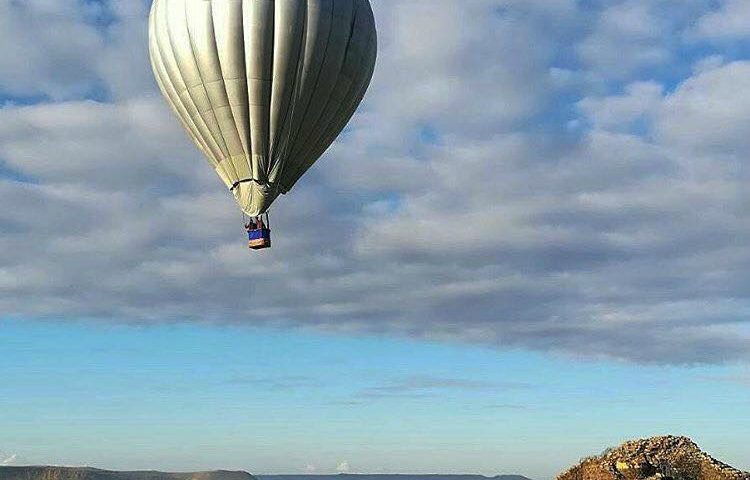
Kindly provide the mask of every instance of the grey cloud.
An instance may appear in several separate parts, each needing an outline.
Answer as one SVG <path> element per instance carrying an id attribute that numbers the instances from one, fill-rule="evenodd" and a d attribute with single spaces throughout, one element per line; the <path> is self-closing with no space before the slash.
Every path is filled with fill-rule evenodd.
<path id="1" fill-rule="evenodd" d="M 24 96 L 46 95 L 55 98 L 68 97 L 85 92 L 93 88 L 97 82 L 96 74 L 90 62 L 91 58 L 102 49 L 104 41 L 97 33 L 95 27 L 87 23 L 86 12 L 81 9 L 81 3 L 73 0 L 18 2 L 3 1 L 0 5 L 0 42 L 4 50 L 0 58 L 0 92 Z"/>
<path id="2" fill-rule="evenodd" d="M 355 397 L 366 399 L 391 398 L 418 398 L 434 396 L 440 392 L 455 391 L 482 391 L 491 392 L 530 388 L 529 384 L 508 382 L 500 383 L 469 379 L 445 378 L 426 376 L 414 376 L 395 380 L 363 389 Z"/>
<path id="3" fill-rule="evenodd" d="M 586 97 L 578 103 L 578 107 L 591 122 L 596 127 L 612 131 L 631 131 L 635 122 L 642 120 L 654 114 L 653 110 L 661 104 L 663 93 L 663 86 L 654 82 L 637 82 L 627 86 L 624 95 L 602 98 Z"/>
<path id="4" fill-rule="evenodd" d="M 750 128 L 745 121 L 750 104 L 750 93 L 736 87 L 750 78 L 750 61 L 739 61 L 702 70 L 683 84 L 665 99 L 655 130 L 663 142 L 689 148 L 689 152 L 737 155 L 747 151 L 750 146 L 748 135 Z M 718 162 L 716 166 L 722 166 L 722 162 Z"/>
<path id="5" fill-rule="evenodd" d="M 153 89 L 153 80 L 143 59 L 147 52 L 145 37 L 147 29 L 143 19 L 147 9 L 145 2 L 83 2 L 75 0 L 36 0 L 19 2 L 6 1 L 0 2 L 0 43 L 4 49 L 0 58 L 0 95 L 27 97 L 47 97 L 55 100 L 76 98 L 93 93 L 98 95 L 107 94 L 120 98 L 137 94 Z M 103 21 L 111 18 L 111 22 Z"/>
<path id="6" fill-rule="evenodd" d="M 228 379 L 227 383 L 234 385 L 249 385 L 272 390 L 287 391 L 308 388 L 314 388 L 322 386 L 322 382 L 314 378 L 307 376 L 294 375 L 288 376 L 266 377 L 261 377 L 242 375 L 238 375 Z"/>
<path id="7" fill-rule="evenodd" d="M 508 127 L 531 116 L 542 108 L 549 91 L 546 67 L 554 51 L 553 39 L 540 30 L 543 21 L 533 4 L 514 7 L 520 15 L 499 15 L 497 2 L 481 0 L 461 3 L 452 1 L 416 0 L 392 4 L 375 2 L 383 52 L 369 97 L 378 105 L 363 118 L 378 122 L 378 130 L 360 133 L 389 145 L 406 140 L 403 134 L 426 123 L 465 135 L 478 135 Z"/>
<path id="8" fill-rule="evenodd" d="M 714 40 L 729 40 L 737 38 L 747 38 L 750 34 L 750 4 L 743 0 L 723 0 L 719 9 L 709 12 L 700 19 L 694 32 L 697 36 Z"/>
<path id="9" fill-rule="evenodd" d="M 192 165 L 199 166 L 198 158 L 157 97 L 133 99 L 119 104 L 78 101 L 20 107 L 8 107 L 0 109 L 0 156 L 8 166 L 46 184 L 76 184 L 103 191 L 122 191 L 137 188 L 157 188 L 161 191 L 175 190 L 177 182 L 181 188 L 194 177 Z"/>
<path id="10" fill-rule="evenodd" d="M 340 407 L 351 407 L 356 406 L 365 405 L 365 401 L 351 400 L 336 400 L 338 401 L 334 401 L 328 402 L 328 405 Z"/>
<path id="11" fill-rule="evenodd" d="M 530 408 L 530 407 L 526 405 L 508 404 L 490 404 L 492 405 L 487 405 L 483 408 L 490 410 L 526 410 Z"/>
<path id="12" fill-rule="evenodd" d="M 579 44 L 578 53 L 585 63 L 605 77 L 625 77 L 641 67 L 659 64 L 670 60 L 670 50 L 662 41 L 662 34 L 667 28 L 665 19 L 655 14 L 655 2 L 632 0 L 622 2 L 616 2 L 604 9 L 595 21 L 595 27 L 588 37 Z"/>
<path id="13" fill-rule="evenodd" d="M 382 39 L 381 63 L 367 101 L 345 134 L 320 163 L 274 210 L 275 249 L 251 257 L 244 247 L 242 227 L 231 198 L 170 117 L 150 83 L 147 58 L 139 55 L 145 11 L 118 1 L 114 22 L 102 30 L 71 10 L 61 16 L 85 31 L 76 62 L 87 64 L 65 86 L 39 83 L 35 74 L 18 70 L 19 78 L 29 78 L 28 91 L 63 99 L 86 89 L 92 77 L 104 83 L 114 99 L 105 103 L 76 99 L 26 106 L 7 105 L 0 110 L 0 161 L 30 181 L 0 179 L 0 313 L 33 317 L 106 319 L 110 321 L 198 321 L 315 329 L 332 333 L 373 334 L 536 350 L 566 355 L 647 363 L 716 363 L 749 360 L 750 262 L 747 174 L 742 161 L 750 151 L 745 130 L 747 62 L 674 66 L 686 76 L 675 90 L 633 74 L 634 63 L 617 74 L 629 87 L 611 93 L 592 80 L 572 81 L 562 97 L 552 71 L 561 57 L 575 58 L 593 34 L 624 43 L 626 34 L 640 35 L 648 45 L 668 51 L 683 36 L 676 26 L 655 37 L 647 27 L 661 24 L 666 13 L 699 18 L 708 11 L 704 1 L 662 2 L 648 9 L 637 2 L 607 2 L 604 8 L 584 12 L 573 2 L 506 2 L 500 11 L 494 1 L 417 0 L 406 2 L 375 2 Z M 650 16 L 643 25 L 595 21 L 596 32 L 576 33 L 577 27 L 619 5 Z M 572 78 L 610 78 L 606 63 L 599 58 L 569 71 Z M 409 395 L 424 395 L 455 386 L 399 385 Z M 51 62 L 67 61 L 68 50 L 48 52 Z M 567 129 L 570 119 L 583 127 Z"/>
<path id="14" fill-rule="evenodd" d="M 650 80 L 655 72 L 665 72 L 671 75 L 684 68 L 680 61 L 680 42 L 686 38 L 690 30 L 702 16 L 710 13 L 714 3 L 709 0 L 613 0 L 602 2 L 602 9 L 595 9 L 590 19 L 582 25 L 581 30 L 586 32 L 586 36 L 575 46 L 577 56 L 592 75 L 599 78 L 620 81 L 644 75 L 644 80 Z"/>
<path id="15" fill-rule="evenodd" d="M 733 375 L 713 376 L 702 377 L 701 380 L 710 382 L 714 382 L 736 385 L 745 386 L 750 387 L 750 373 L 738 373 Z"/>

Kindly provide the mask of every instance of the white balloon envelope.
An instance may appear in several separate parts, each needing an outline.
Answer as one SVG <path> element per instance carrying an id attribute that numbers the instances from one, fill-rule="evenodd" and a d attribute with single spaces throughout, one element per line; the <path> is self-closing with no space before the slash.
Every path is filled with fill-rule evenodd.
<path id="1" fill-rule="evenodd" d="M 361 102 L 372 78 L 377 56 L 377 35 L 370 0 L 154 0 L 150 14 L 149 45 L 152 67 L 161 91 L 191 137 L 236 199 L 242 211 L 253 217 L 266 212 L 278 195 L 288 192 L 340 134 Z"/>

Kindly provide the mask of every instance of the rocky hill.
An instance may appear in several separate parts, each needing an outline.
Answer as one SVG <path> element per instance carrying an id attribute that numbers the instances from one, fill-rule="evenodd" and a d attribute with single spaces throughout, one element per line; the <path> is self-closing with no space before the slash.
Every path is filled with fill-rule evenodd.
<path id="1" fill-rule="evenodd" d="M 698 447 L 693 441 L 685 437 L 665 436 L 628 442 L 616 448 L 608 450 L 599 456 L 586 458 L 582 462 L 559 475 L 556 480 L 750 480 L 750 473 L 739 471 L 713 458 Z"/>
<path id="2" fill-rule="evenodd" d="M 0 467 L 0 480 L 257 480 L 253 476 L 245 472 L 220 471 L 187 473 L 168 473 L 152 471 L 126 472 L 119 472 L 87 468 L 53 467 Z"/>

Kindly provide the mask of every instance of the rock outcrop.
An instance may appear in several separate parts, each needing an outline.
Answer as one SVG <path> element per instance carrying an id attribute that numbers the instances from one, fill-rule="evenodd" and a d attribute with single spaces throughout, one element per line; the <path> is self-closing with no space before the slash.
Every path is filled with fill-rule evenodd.
<path id="1" fill-rule="evenodd" d="M 608 450 L 601 455 L 584 459 L 581 463 L 558 475 L 557 480 L 750 480 L 750 473 L 740 471 L 713 458 L 702 450 L 688 437 L 664 436 L 628 442 L 616 448 Z"/>

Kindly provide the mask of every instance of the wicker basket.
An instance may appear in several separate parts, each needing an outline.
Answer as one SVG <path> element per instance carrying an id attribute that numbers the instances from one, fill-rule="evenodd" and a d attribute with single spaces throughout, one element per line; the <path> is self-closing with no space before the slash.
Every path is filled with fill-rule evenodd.
<path id="1" fill-rule="evenodd" d="M 248 245 L 250 249 L 257 250 L 269 248 L 271 247 L 271 229 L 257 229 L 248 232 L 249 236 L 249 240 Z"/>

